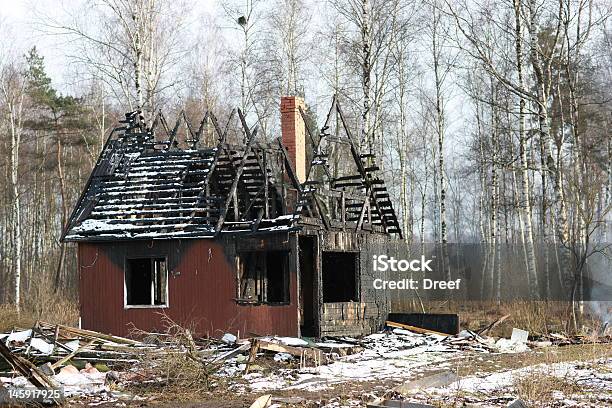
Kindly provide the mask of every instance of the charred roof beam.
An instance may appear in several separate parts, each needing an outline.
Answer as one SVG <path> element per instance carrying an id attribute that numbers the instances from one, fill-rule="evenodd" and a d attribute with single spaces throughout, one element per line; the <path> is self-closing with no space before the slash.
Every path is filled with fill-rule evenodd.
<path id="1" fill-rule="evenodd" d="M 252 134 L 241 110 L 238 108 L 238 113 L 242 123 L 247 138 L 247 142 L 239 166 L 237 167 L 235 177 L 232 183 L 232 185 L 226 198 L 224 206 L 222 207 L 220 215 L 215 228 L 215 235 L 218 235 L 221 231 L 230 205 L 237 190 L 238 185 L 245 167 L 249 153 L 251 149 L 251 145 L 255 139 L 258 129 L 256 125 Z"/>

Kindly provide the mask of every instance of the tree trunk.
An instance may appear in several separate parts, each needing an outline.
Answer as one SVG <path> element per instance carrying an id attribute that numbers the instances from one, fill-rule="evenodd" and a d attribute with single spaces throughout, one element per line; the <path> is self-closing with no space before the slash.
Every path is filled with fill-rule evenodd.
<path id="1" fill-rule="evenodd" d="M 62 215 L 61 213 L 61 225 L 63 229 L 67 222 L 67 218 L 68 212 L 65 182 L 65 177 L 62 164 L 63 160 L 63 147 L 61 137 L 58 130 L 57 139 L 57 168 L 60 190 Z M 63 281 L 63 275 L 64 263 L 66 247 L 64 242 L 60 242 L 60 252 L 55 277 L 55 291 L 57 292 L 61 289 Z M 59 125 L 56 119 L 56 126 L 60 126 Z"/>
<path id="2" fill-rule="evenodd" d="M 439 216 L 440 242 L 445 245 L 447 241 L 446 206 L 446 192 L 445 177 L 444 154 L 443 148 L 445 133 L 445 117 L 442 90 L 443 81 L 440 70 L 440 51 L 438 41 L 438 26 L 440 17 L 437 11 L 437 7 L 434 5 L 433 9 L 432 44 L 433 60 L 435 80 L 435 87 L 436 99 L 435 103 L 436 115 L 436 123 L 438 158 L 439 207 Z"/>
<path id="3" fill-rule="evenodd" d="M 361 58 L 362 80 L 363 104 L 361 115 L 361 143 L 362 149 L 367 148 L 369 153 L 373 153 L 373 147 L 370 125 L 371 97 L 371 48 L 370 50 L 371 34 L 369 20 L 369 0 L 362 0 L 361 7 L 361 41 L 362 53 Z"/>
<path id="4" fill-rule="evenodd" d="M 21 128 L 23 101 L 23 93 L 19 94 L 19 90 L 7 89 L 5 84 L 3 91 L 6 98 L 7 106 L 9 112 L 9 116 L 11 139 L 11 162 L 10 173 L 12 200 L 13 235 L 14 239 L 13 253 L 14 271 L 14 301 L 17 312 L 21 312 L 21 297 L 22 249 L 23 243 L 21 219 L 21 204 L 19 172 L 18 173 L 20 157 Z"/>
<path id="5" fill-rule="evenodd" d="M 498 301 L 501 297 L 501 285 L 500 268 L 497 260 L 499 253 L 498 219 L 497 215 L 499 198 L 498 161 L 498 131 L 497 114 L 495 92 L 495 85 L 493 79 L 491 79 L 491 150 L 491 215 L 490 213 L 491 221 L 491 238 L 490 242 L 492 250 L 491 276 L 492 294 Z"/>
<path id="6" fill-rule="evenodd" d="M 522 189 L 522 202 L 520 207 L 522 214 L 523 226 L 525 238 L 525 250 L 527 269 L 527 276 L 530 293 L 534 300 L 539 297 L 538 280 L 535 259 L 535 253 L 532 220 L 532 207 L 530 195 L 530 184 L 528 171 L 527 148 L 527 144 L 525 132 L 525 108 L 526 102 L 522 93 L 519 97 L 519 157 L 521 173 Z M 522 25 L 521 20 L 521 4 L 520 0 L 513 0 L 514 4 L 515 18 L 515 37 L 516 65 L 519 84 L 521 91 L 525 91 L 525 83 L 523 75 Z"/>

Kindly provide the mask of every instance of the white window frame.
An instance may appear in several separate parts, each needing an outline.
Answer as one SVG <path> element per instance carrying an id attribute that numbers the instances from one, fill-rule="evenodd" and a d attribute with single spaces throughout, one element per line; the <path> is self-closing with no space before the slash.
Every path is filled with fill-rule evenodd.
<path id="1" fill-rule="evenodd" d="M 168 261 L 166 256 L 147 256 L 145 257 L 126 257 L 124 264 L 124 276 L 123 280 L 124 298 L 124 309 L 162 309 L 169 308 L 169 282 L 168 277 L 169 273 L 168 268 Z M 153 304 L 149 305 L 128 305 L 127 300 L 127 289 L 126 276 L 128 269 L 128 262 L 131 260 L 137 260 L 139 259 L 147 259 L 154 263 L 158 259 L 163 259 L 166 266 L 166 274 L 165 297 L 165 304 L 157 305 Z M 155 298 L 154 293 L 155 288 L 153 276 L 152 275 L 151 284 L 151 302 L 154 302 Z"/>

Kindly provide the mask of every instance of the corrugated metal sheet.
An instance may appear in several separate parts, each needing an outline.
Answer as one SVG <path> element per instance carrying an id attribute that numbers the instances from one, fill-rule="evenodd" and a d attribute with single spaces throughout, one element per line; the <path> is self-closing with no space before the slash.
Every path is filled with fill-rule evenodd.
<path id="1" fill-rule="evenodd" d="M 290 271 L 290 305 L 240 305 L 236 303 L 236 275 L 232 250 L 220 240 L 196 240 L 142 241 L 103 243 L 79 243 L 80 288 L 82 328 L 125 336 L 129 334 L 132 325 L 143 330 L 163 330 L 162 312 L 178 323 L 189 326 L 194 325 L 198 334 L 220 337 L 226 331 L 247 335 L 251 333 L 293 336 L 298 334 L 297 290 L 297 274 L 294 266 Z M 167 256 L 169 273 L 169 304 L 167 308 L 124 309 L 124 265 L 126 257 Z"/>

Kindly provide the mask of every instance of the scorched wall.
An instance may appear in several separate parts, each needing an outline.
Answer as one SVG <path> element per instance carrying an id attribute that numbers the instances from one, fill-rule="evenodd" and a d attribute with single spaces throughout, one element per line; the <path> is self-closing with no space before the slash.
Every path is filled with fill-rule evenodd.
<path id="1" fill-rule="evenodd" d="M 165 313 L 177 323 L 196 327 L 198 334 L 219 337 L 226 331 L 247 336 L 253 333 L 261 335 L 271 334 L 294 336 L 298 335 L 297 288 L 296 267 L 289 267 L 289 285 L 290 303 L 286 305 L 245 305 L 236 303 L 236 274 L 234 256 L 236 248 L 245 243 L 244 238 L 230 237 L 222 239 L 172 240 L 156 241 L 130 241 L 103 243 L 79 243 L 78 252 L 79 259 L 81 324 L 83 328 L 124 336 L 129 335 L 132 326 L 148 331 L 163 330 L 161 313 Z M 168 278 L 168 308 L 124 308 L 124 267 L 126 259 L 150 256 L 167 256 Z M 292 251 L 289 259 L 296 259 L 292 244 L 296 241 L 285 234 L 272 240 Z M 260 238 L 261 246 L 268 246 L 268 241 Z M 258 244 L 255 238 L 252 245 Z"/>

